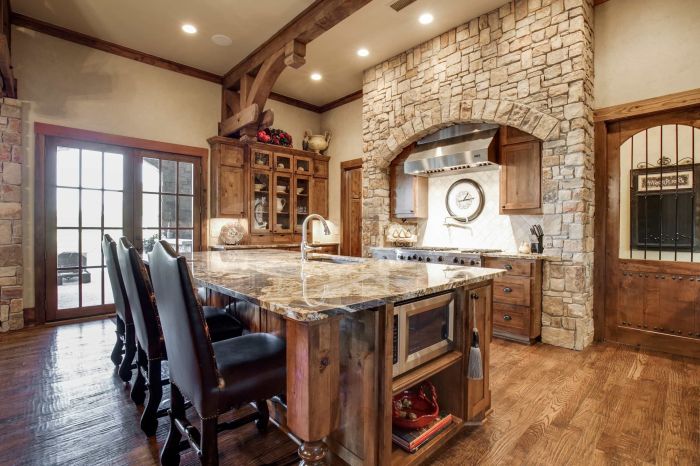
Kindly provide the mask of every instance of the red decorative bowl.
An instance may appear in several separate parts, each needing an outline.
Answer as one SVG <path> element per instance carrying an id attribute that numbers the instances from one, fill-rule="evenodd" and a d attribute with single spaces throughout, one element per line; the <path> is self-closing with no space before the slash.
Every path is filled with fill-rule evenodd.
<path id="1" fill-rule="evenodd" d="M 439 413 L 439 407 L 437 401 L 437 396 L 435 387 L 429 382 L 425 382 L 420 387 L 418 393 L 408 390 L 402 392 L 394 396 L 392 402 L 392 422 L 394 426 L 404 429 L 419 429 L 425 427 L 435 420 Z M 415 419 L 405 416 L 411 414 L 415 415 Z M 429 394 L 426 393 L 426 387 L 429 391 Z"/>

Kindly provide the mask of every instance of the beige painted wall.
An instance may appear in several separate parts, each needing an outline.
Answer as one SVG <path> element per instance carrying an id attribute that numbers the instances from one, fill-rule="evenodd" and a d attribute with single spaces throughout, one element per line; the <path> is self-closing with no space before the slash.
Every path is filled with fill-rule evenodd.
<path id="1" fill-rule="evenodd" d="M 327 154 L 331 157 L 329 165 L 329 217 L 337 228 L 340 224 L 340 166 L 341 162 L 362 157 L 362 100 L 359 99 L 326 112 L 322 114 L 321 125 L 322 131 L 331 131 L 332 139 Z"/>
<path id="2" fill-rule="evenodd" d="M 272 109 L 274 113 L 274 120 L 273 127 L 284 130 L 292 136 L 294 148 L 301 150 L 304 131 L 308 129 L 315 133 L 321 130 L 321 114 L 313 112 L 272 100 L 268 100 L 266 104 L 266 109 Z"/>
<path id="3" fill-rule="evenodd" d="M 692 89 L 700 88 L 700 54 L 697 49 L 700 42 L 700 0 L 611 0 L 595 8 L 595 109 Z"/>

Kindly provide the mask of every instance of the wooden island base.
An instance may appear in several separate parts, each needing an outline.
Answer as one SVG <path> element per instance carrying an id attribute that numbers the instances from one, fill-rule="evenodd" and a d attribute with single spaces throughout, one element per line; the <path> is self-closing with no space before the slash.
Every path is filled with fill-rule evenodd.
<path id="1" fill-rule="evenodd" d="M 284 336 L 287 341 L 287 405 L 271 403 L 271 413 L 276 424 L 300 444 L 299 455 L 306 466 L 326 463 L 357 465 L 413 465 L 423 463 L 467 424 L 481 424 L 488 414 L 491 406 L 491 393 L 489 383 L 489 365 L 492 324 L 492 280 L 485 281 L 456 289 L 454 350 L 395 378 L 392 377 L 393 304 L 308 322 L 290 320 L 244 301 L 235 301 L 234 309 L 239 319 L 254 332 L 268 332 Z M 453 415 L 453 424 L 412 455 L 392 444 L 391 396 L 429 379 L 437 389 L 439 407 Z M 484 369 L 484 380 L 467 380 L 467 368 L 474 316 L 479 333 Z M 231 298 L 211 292 L 210 297 L 211 304 L 226 304 Z"/>

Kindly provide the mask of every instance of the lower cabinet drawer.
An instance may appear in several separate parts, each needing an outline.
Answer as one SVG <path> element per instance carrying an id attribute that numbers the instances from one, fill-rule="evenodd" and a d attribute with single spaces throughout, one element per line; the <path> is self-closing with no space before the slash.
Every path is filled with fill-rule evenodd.
<path id="1" fill-rule="evenodd" d="M 520 277 L 508 276 L 510 277 L 495 279 L 493 286 L 494 291 L 493 300 L 494 302 L 524 306 L 530 306 L 531 298 L 531 279 L 524 277 Z"/>
<path id="2" fill-rule="evenodd" d="M 525 337 L 529 337 L 530 323 L 530 308 L 526 307 L 497 303 L 493 303 L 493 323 L 494 331 L 500 330 L 508 333 L 520 335 Z"/>

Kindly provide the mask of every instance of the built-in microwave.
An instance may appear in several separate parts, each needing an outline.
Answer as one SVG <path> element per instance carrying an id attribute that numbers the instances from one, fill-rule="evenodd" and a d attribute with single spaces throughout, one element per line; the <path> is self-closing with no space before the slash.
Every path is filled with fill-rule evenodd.
<path id="1" fill-rule="evenodd" d="M 393 321 L 393 377 L 399 375 L 440 356 L 452 350 L 454 345 L 455 315 L 455 292 L 453 291 L 395 304 L 394 308 Z"/>

